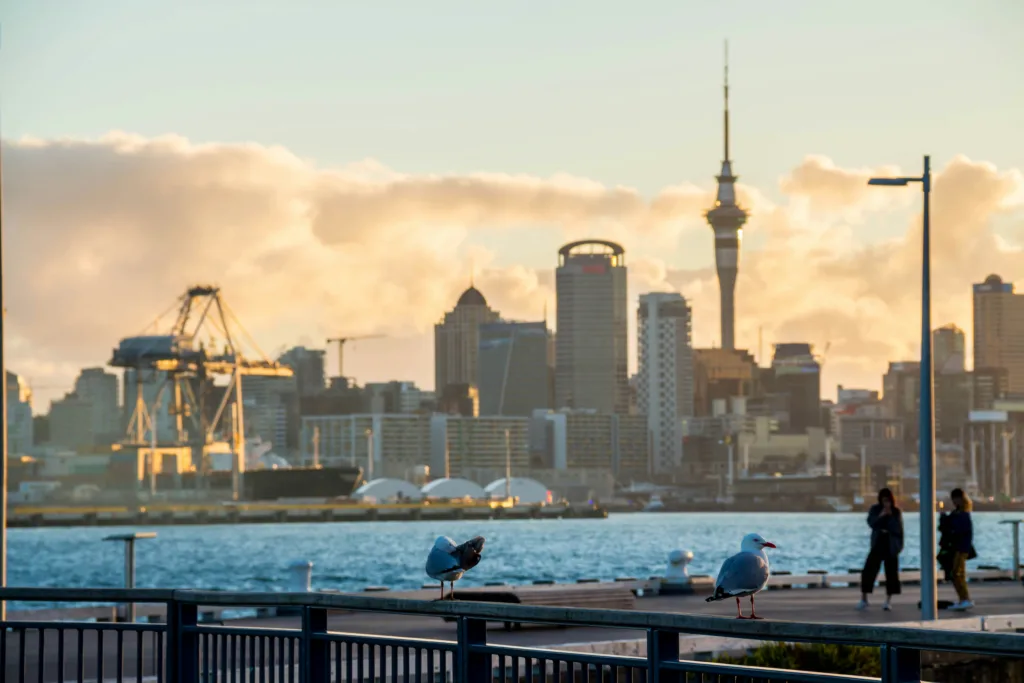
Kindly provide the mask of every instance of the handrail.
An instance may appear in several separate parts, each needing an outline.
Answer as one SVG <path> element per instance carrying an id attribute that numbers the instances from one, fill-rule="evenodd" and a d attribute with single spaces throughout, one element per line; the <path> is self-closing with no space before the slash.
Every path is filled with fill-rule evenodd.
<path id="1" fill-rule="evenodd" d="M 648 630 L 770 641 L 821 643 L 842 643 L 872 646 L 883 644 L 927 651 L 963 652 L 999 656 L 1018 656 L 1024 648 L 1024 636 L 1017 634 L 952 631 L 941 629 L 868 625 L 808 623 L 769 620 L 751 621 L 704 615 L 478 602 L 412 600 L 344 594 L 312 593 L 257 593 L 172 589 L 80 589 L 8 587 L 0 589 L 0 599 L 11 601 L 94 602 L 157 602 L 174 601 L 186 605 L 254 607 L 286 606 L 442 617 L 447 616 L 483 620 Z"/>

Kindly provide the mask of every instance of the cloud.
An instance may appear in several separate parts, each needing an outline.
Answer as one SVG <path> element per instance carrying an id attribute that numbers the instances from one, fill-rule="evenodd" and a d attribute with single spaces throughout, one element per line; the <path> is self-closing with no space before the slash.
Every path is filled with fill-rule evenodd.
<path id="1" fill-rule="evenodd" d="M 102 363 L 120 337 L 135 334 L 194 282 L 218 283 L 244 323 L 271 349 L 307 334 L 385 332 L 399 336 L 419 334 L 441 316 L 467 284 L 474 234 L 532 225 L 549 227 L 555 245 L 602 223 L 610 234 L 678 234 L 681 221 L 700 222 L 698 207 L 711 201 L 709 193 L 689 185 L 670 188 L 650 202 L 634 190 L 563 175 L 548 178 L 495 174 L 406 176 L 370 159 L 338 169 L 322 169 L 281 148 L 247 144 L 194 144 L 178 136 L 150 138 L 115 132 L 97 140 L 29 139 L 4 142 L 9 328 L 12 368 L 32 368 L 35 380 L 71 382 L 66 369 Z M 526 266 L 500 266 L 491 259 L 477 278 L 508 316 L 539 318 L 550 295 L 550 279 Z"/>
<path id="2" fill-rule="evenodd" d="M 598 237 L 621 241 L 629 254 L 631 298 L 645 291 L 677 289 L 693 300 L 696 342 L 709 346 L 718 336 L 718 288 L 713 269 L 711 235 L 702 222 L 713 189 L 684 183 L 666 188 L 649 200 L 635 190 L 564 175 L 547 178 L 508 174 L 407 175 L 370 159 L 339 168 L 322 168 L 281 148 L 248 144 L 195 144 L 174 135 L 151 139 L 116 132 L 97 140 L 21 140 L 4 142 L 5 218 L 9 366 L 42 386 L 69 386 L 78 367 L 105 363 L 119 338 L 138 333 L 192 283 L 219 283 L 234 311 L 265 350 L 340 334 L 387 333 L 393 340 L 352 346 L 350 371 L 365 379 L 412 379 L 431 384 L 431 327 L 453 304 L 475 269 L 475 282 L 495 308 L 511 319 L 554 319 L 553 271 L 557 246 L 573 238 Z M 738 286 L 738 340 L 753 348 L 761 326 L 765 342 L 799 340 L 831 344 L 826 376 L 856 384 L 881 375 L 887 359 L 911 356 L 917 332 L 919 218 L 913 217 L 921 192 L 865 187 L 869 174 L 896 174 L 892 168 L 848 170 L 814 155 L 780 179 L 783 201 L 776 204 L 760 188 L 740 186 L 741 201 L 753 212 L 746 232 L 759 235 L 757 249 L 744 248 Z M 1007 279 L 1024 278 L 1024 259 L 1020 258 L 1024 185 L 1020 173 L 957 156 L 937 173 L 934 192 L 935 322 L 969 323 L 969 284 L 997 271 Z M 493 247 L 495 235 L 518 241 L 525 226 L 535 243 L 517 245 L 523 257 L 516 264 Z M 673 262 L 678 250 L 707 254 L 707 267 L 682 271 Z M 867 239 L 862 228 L 893 220 L 905 220 L 904 227 Z M 44 400 L 61 392 L 39 391 Z"/>

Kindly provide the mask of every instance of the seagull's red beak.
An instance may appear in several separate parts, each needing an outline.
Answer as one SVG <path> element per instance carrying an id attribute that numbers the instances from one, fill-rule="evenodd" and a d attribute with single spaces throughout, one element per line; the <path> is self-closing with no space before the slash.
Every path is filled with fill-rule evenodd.
<path id="1" fill-rule="evenodd" d="M 765 540 L 762 547 L 776 549 L 776 545 L 773 543 L 766 541 Z"/>

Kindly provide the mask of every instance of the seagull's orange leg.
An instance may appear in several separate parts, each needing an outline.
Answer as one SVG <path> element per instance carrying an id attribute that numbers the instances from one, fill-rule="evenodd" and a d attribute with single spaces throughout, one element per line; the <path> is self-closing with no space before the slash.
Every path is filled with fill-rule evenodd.
<path id="1" fill-rule="evenodd" d="M 741 608 L 741 599 L 738 597 L 736 597 L 737 611 L 737 619 L 744 619 L 748 618 L 742 615 Z"/>
<path id="2" fill-rule="evenodd" d="M 750 619 L 757 619 L 759 620 L 763 618 L 756 616 L 755 612 L 754 601 L 754 597 L 753 593 L 750 597 L 751 605 L 751 612 Z"/>

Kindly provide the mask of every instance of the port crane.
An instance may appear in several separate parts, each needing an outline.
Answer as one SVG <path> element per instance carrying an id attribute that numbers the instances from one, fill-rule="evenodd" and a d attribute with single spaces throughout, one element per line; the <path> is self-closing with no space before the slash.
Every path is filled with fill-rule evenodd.
<path id="1" fill-rule="evenodd" d="M 368 339 L 381 338 L 385 335 L 378 334 L 369 335 L 342 337 L 327 338 L 326 342 L 328 345 L 333 343 L 337 344 L 338 352 L 338 377 L 344 377 L 343 371 L 344 349 L 345 344 L 350 341 L 355 341 Z"/>
<path id="2" fill-rule="evenodd" d="M 268 359 L 238 320 L 221 295 L 220 288 L 212 285 L 197 285 L 191 287 L 162 315 L 150 326 L 155 332 L 122 339 L 113 352 L 109 365 L 134 372 L 136 401 L 126 434 L 126 443 L 138 446 L 149 445 L 152 459 L 157 439 L 156 413 L 167 389 L 172 392 L 168 411 L 174 418 L 178 445 L 190 445 L 193 454 L 201 453 L 199 472 L 206 474 L 210 470 L 207 449 L 224 429 L 224 414 L 231 406 L 232 490 L 235 500 L 240 496 L 240 480 L 245 468 L 245 443 L 242 376 L 289 377 L 293 375 L 291 368 Z M 230 378 L 226 389 L 211 417 L 204 404 L 209 383 L 216 375 Z M 157 393 L 148 406 L 144 393 L 144 375 L 152 382 L 157 377 L 163 378 Z M 169 329 L 161 329 L 161 320 L 176 309 L 177 313 Z M 155 466 L 151 462 L 148 466 L 152 490 Z M 251 350 L 242 349 L 243 340 L 248 341 Z"/>

